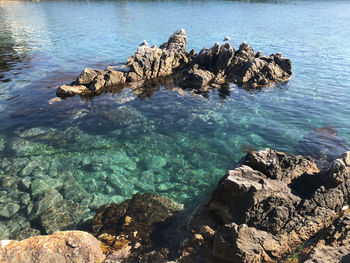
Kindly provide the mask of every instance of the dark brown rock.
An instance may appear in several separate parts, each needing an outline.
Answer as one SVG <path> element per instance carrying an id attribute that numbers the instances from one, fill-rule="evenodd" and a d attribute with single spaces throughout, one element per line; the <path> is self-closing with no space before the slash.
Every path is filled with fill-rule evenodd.
<path id="1" fill-rule="evenodd" d="M 183 210 L 183 206 L 176 203 L 159 195 L 146 193 L 147 194 L 135 194 L 131 200 L 127 200 L 119 204 L 104 205 L 98 211 L 92 222 L 92 233 L 96 236 L 104 235 L 100 238 L 109 239 L 115 237 L 115 241 L 111 244 L 117 244 L 117 247 L 112 248 L 111 258 L 126 258 L 127 262 L 167 262 L 169 248 L 167 242 L 161 243 L 157 243 L 166 234 L 165 230 L 170 226 L 173 219 Z M 177 241 L 177 237 L 173 237 L 173 241 Z M 160 238 L 153 238 L 156 236 Z"/>
<path id="2" fill-rule="evenodd" d="M 190 87 L 196 89 L 200 89 L 200 88 L 208 86 L 210 82 L 214 79 L 215 75 L 211 72 L 207 70 L 203 70 L 194 68 L 184 72 L 181 79 L 180 84 L 185 87 Z"/>
<path id="3" fill-rule="evenodd" d="M 343 207 L 349 203 L 350 194 L 350 151 L 333 161 L 329 167 L 318 172 L 316 165 L 311 159 L 266 149 L 262 151 L 252 152 L 242 159 L 239 167 L 228 172 L 226 176 L 221 179 L 209 200 L 196 212 L 191 221 L 189 241 L 183 247 L 181 262 L 195 262 L 204 258 L 206 262 L 279 262 L 287 258 L 297 247 L 314 241 L 315 237 L 322 236 L 323 231 L 331 226 L 337 230 L 325 235 L 329 238 L 320 243 L 333 247 L 330 251 L 338 251 L 333 255 L 339 255 L 348 249 L 348 242 L 347 231 L 338 225 L 345 226 L 348 219 L 341 217 L 342 223 L 337 223 Z M 318 255 L 325 250 L 323 245 L 317 245 L 312 255 Z M 203 228 L 209 228 L 214 234 L 207 235 L 203 234 Z M 343 240 L 347 240 L 343 245 Z"/>

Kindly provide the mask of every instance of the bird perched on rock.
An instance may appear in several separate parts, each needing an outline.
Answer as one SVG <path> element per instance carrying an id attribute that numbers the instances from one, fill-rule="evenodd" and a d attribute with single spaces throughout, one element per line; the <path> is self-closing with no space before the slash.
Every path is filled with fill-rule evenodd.
<path id="1" fill-rule="evenodd" d="M 140 46 L 147 45 L 148 47 L 148 44 L 146 40 L 144 40 L 140 45 Z"/>
<path id="2" fill-rule="evenodd" d="M 231 39 L 230 38 L 229 36 L 225 36 L 224 40 L 222 41 L 227 42 Z"/>

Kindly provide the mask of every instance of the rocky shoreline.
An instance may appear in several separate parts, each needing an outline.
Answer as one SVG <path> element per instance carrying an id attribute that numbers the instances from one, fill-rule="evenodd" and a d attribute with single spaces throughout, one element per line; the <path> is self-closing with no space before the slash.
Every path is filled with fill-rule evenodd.
<path id="1" fill-rule="evenodd" d="M 76 258 L 84 258 L 86 262 L 167 262 L 171 260 L 178 262 L 297 262 L 347 262 L 350 256 L 350 215 L 348 206 L 350 195 L 350 152 L 346 152 L 334 160 L 326 167 L 320 170 L 310 157 L 297 156 L 268 149 L 258 151 L 251 151 L 242 159 L 236 169 L 228 171 L 206 202 L 201 205 L 193 212 L 184 210 L 183 206 L 156 194 L 135 194 L 133 198 L 118 204 L 105 205 L 100 208 L 92 221 L 88 223 L 85 229 L 97 238 L 100 243 L 90 235 L 84 232 L 57 232 L 51 236 L 39 236 L 20 241 L 2 241 L 0 245 L 0 262 L 13 262 L 13 254 L 27 262 L 34 259 L 44 259 L 40 262 L 49 262 L 53 254 L 60 258 L 61 262 L 71 262 L 72 252 Z M 43 251 L 35 244 L 47 244 L 50 248 L 59 235 L 64 242 L 56 241 L 57 247 Z M 62 252 L 58 252 L 58 246 L 62 246 Z M 99 248 L 90 244 L 101 244 Z"/>
<path id="2" fill-rule="evenodd" d="M 184 29 L 180 29 L 170 36 L 168 41 L 162 44 L 159 48 L 154 45 L 150 47 L 146 41 L 141 44 L 133 55 L 129 57 L 126 64 L 119 67 L 108 66 L 105 70 L 85 68 L 75 81 L 68 85 L 63 85 L 58 88 L 56 94 L 60 97 L 64 97 L 73 96 L 77 94 L 84 96 L 93 96 L 97 95 L 107 88 L 133 84 L 142 85 L 144 81 L 153 80 L 171 76 L 176 84 L 183 88 L 188 88 L 200 91 L 207 91 L 209 86 L 219 86 L 224 83 L 232 82 L 239 86 L 249 89 L 256 89 L 274 84 L 288 81 L 292 75 L 292 65 L 289 59 L 282 57 L 280 53 L 273 54 L 269 56 L 263 56 L 261 51 L 255 53 L 253 49 L 248 43 L 244 42 L 240 45 L 238 50 L 231 46 L 228 41 L 221 45 L 216 42 L 212 48 L 204 48 L 197 54 L 195 50 L 187 51 L 186 49 L 187 37 Z"/>

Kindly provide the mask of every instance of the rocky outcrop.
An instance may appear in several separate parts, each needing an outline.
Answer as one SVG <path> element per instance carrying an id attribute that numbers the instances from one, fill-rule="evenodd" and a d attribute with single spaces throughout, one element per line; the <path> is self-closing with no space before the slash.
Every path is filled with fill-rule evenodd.
<path id="1" fill-rule="evenodd" d="M 280 262 L 288 258 L 298 247 L 317 242 L 314 238 L 332 225 L 339 231 L 339 227 L 335 224 L 342 212 L 342 208 L 349 203 L 350 191 L 350 151 L 336 159 L 328 168 L 319 171 L 311 159 L 266 149 L 265 150 L 252 152 L 242 159 L 239 167 L 228 172 L 226 176 L 221 179 L 209 200 L 198 209 L 192 219 L 190 226 L 190 235 L 188 241 L 183 244 L 181 262 L 199 262 L 203 260 L 207 262 Z M 350 253 L 350 246 L 343 244 L 340 248 L 342 252 Z M 320 246 L 312 253 L 319 253 Z M 342 241 L 338 234 L 334 234 L 338 240 Z M 332 240 L 329 244 L 335 244 Z"/>
<path id="2" fill-rule="evenodd" d="M 44 236 L 36 236 L 21 241 L 7 240 L 0 241 L 0 262 L 16 263 L 19 262 L 25 263 L 40 262 L 44 263 L 47 262 L 81 262 L 98 263 L 104 261 L 105 257 L 100 247 L 100 242 L 90 234 L 80 231 L 68 231 L 66 232 L 56 232 L 52 235 Z"/>
<path id="3" fill-rule="evenodd" d="M 178 217 L 182 214 L 183 206 L 159 195 L 146 193 L 148 194 L 137 194 L 131 199 L 118 204 L 103 205 L 98 211 L 91 224 L 91 232 L 105 244 L 105 251 L 110 251 L 106 262 L 113 262 L 124 259 L 127 262 L 166 262 L 171 252 L 172 246 L 178 246 L 182 237 L 176 234 L 176 228 L 183 224 Z"/>
<path id="4" fill-rule="evenodd" d="M 155 45 L 151 46 L 145 41 L 139 46 L 135 54 L 128 58 L 127 62 L 123 67 L 115 68 L 110 66 L 105 70 L 86 68 L 77 78 L 74 82 L 69 85 L 64 85 L 59 87 L 56 93 L 59 97 L 71 96 L 78 94 L 89 96 L 98 94 L 104 88 L 133 83 L 160 78 L 168 76 L 172 76 L 177 84 L 182 87 L 200 90 L 212 84 L 220 84 L 226 82 L 233 82 L 240 86 L 251 89 L 254 89 L 270 85 L 277 82 L 285 82 L 291 77 L 292 73 L 290 60 L 282 57 L 279 53 L 268 56 L 263 56 L 261 52 L 255 53 L 248 43 L 242 43 L 237 51 L 226 42 L 222 45 L 216 43 L 211 49 L 204 48 L 197 54 L 193 49 L 188 53 L 186 49 L 187 37 L 184 29 L 180 29 L 170 36 L 167 42 L 163 43 L 158 49 Z"/>

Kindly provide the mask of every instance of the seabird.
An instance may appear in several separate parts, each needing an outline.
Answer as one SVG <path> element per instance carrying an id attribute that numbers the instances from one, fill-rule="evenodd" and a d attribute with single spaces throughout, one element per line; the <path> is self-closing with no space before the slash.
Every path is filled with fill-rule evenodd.
<path id="1" fill-rule="evenodd" d="M 231 39 L 230 38 L 229 36 L 225 36 L 224 40 L 222 41 L 227 42 Z"/>

